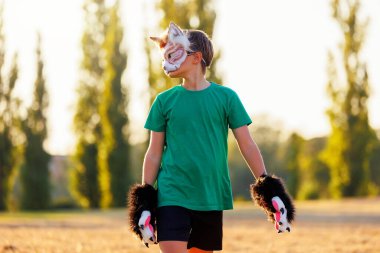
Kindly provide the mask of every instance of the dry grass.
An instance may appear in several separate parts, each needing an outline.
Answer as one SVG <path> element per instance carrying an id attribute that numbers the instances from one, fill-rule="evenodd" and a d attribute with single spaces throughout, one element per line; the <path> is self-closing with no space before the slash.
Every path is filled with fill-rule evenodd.
<path id="1" fill-rule="evenodd" d="M 380 199 L 341 200 L 339 201 L 297 202 L 298 216 L 291 233 L 277 234 L 270 223 L 266 222 L 264 214 L 250 203 L 240 203 L 235 206 L 235 210 L 225 212 L 224 225 L 224 252 L 279 252 L 283 253 L 312 252 L 325 253 L 346 252 L 380 252 Z M 105 212 L 96 211 L 90 212 L 53 213 L 31 214 L 27 213 L 5 214 L 0 214 L 0 253 L 80 253 L 130 253 L 159 252 L 157 245 L 147 250 L 127 229 L 125 210 L 114 210 Z"/>

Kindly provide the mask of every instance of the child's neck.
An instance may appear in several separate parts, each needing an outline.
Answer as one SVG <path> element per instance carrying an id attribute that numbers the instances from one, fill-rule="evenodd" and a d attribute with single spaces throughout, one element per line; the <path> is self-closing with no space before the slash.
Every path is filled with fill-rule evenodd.
<path id="1" fill-rule="evenodd" d="M 198 90 L 202 90 L 210 86 L 210 83 L 205 79 L 204 75 L 200 75 L 202 76 L 192 76 L 188 78 L 184 78 L 183 81 L 182 86 L 188 90 L 192 90 L 196 91 Z"/>

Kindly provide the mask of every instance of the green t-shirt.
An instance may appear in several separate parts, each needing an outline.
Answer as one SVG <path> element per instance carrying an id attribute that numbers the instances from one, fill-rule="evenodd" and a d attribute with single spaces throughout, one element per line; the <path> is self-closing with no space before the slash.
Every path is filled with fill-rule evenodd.
<path id="1" fill-rule="evenodd" d="M 234 129 L 244 125 L 248 125 L 252 122 L 237 94 L 229 88 L 212 83 L 209 87 L 199 91 L 190 91 L 179 85 L 159 94 L 154 101 L 145 124 L 145 128 L 157 132 L 165 132 L 165 145 L 163 153 L 161 166 L 159 170 L 157 179 L 158 197 L 158 206 L 165 206 L 172 205 L 181 206 L 193 210 L 225 210 L 233 208 L 232 193 L 228 167 L 228 147 L 227 142 L 228 128 Z"/>

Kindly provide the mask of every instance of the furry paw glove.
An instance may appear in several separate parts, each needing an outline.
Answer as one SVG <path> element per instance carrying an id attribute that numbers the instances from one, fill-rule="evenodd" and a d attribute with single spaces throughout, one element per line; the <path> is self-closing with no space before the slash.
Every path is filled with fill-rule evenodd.
<path id="1" fill-rule="evenodd" d="M 135 184 L 130 188 L 128 195 L 128 206 L 129 222 L 130 228 L 144 243 L 147 248 L 149 244 L 157 244 L 155 235 L 157 200 L 157 192 L 154 187 L 148 184 Z"/>
<path id="2" fill-rule="evenodd" d="M 251 185 L 251 196 L 254 202 L 259 206 L 264 209 L 268 217 L 268 220 L 272 221 L 275 225 L 276 230 L 280 233 L 286 231 L 286 230 L 290 232 L 290 224 L 294 219 L 295 213 L 295 209 L 294 205 L 290 196 L 287 192 L 281 179 L 275 176 L 266 175 L 262 175 L 257 179 L 255 183 Z"/>

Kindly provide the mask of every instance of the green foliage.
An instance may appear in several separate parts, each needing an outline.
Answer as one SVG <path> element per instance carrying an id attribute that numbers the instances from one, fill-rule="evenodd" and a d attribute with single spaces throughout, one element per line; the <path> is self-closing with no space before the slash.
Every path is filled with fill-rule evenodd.
<path id="1" fill-rule="evenodd" d="M 369 172 L 371 180 L 370 191 L 370 195 L 378 195 L 380 192 L 380 144 L 380 140 L 378 136 L 377 139 L 373 144 L 373 146 L 369 161 Z"/>
<path id="2" fill-rule="evenodd" d="M 102 138 L 99 143 L 99 152 L 98 161 L 100 172 L 100 182 L 103 192 L 102 202 L 101 206 L 107 207 L 112 200 L 112 206 L 125 206 L 125 196 L 131 182 L 128 163 L 129 159 L 129 146 L 125 132 L 128 121 L 128 117 L 126 113 L 126 108 L 128 104 L 127 95 L 127 91 L 122 85 L 121 81 L 123 72 L 126 67 L 127 57 L 125 53 L 121 51 L 120 47 L 123 39 L 123 31 L 118 14 L 119 5 L 117 2 L 109 11 L 109 25 L 108 25 L 104 48 L 106 55 L 106 65 L 104 75 L 104 84 L 100 106 L 99 110 L 101 121 Z"/>
<path id="3" fill-rule="evenodd" d="M 283 176 L 286 182 L 287 188 L 292 196 L 298 199 L 311 199 L 324 198 L 328 197 L 328 193 L 326 190 L 329 179 L 328 169 L 321 159 L 318 155 L 325 147 L 325 138 L 314 138 L 306 141 L 303 137 L 296 133 L 292 133 L 281 148 L 281 154 L 280 158 L 283 163 L 283 168 L 286 173 Z"/>
<path id="4" fill-rule="evenodd" d="M 20 101 L 15 97 L 13 93 L 18 77 L 17 55 L 15 54 L 9 73 L 5 74 L 5 50 L 4 46 L 5 42 L 5 37 L 3 33 L 3 4 L 0 4 L 0 211 L 7 209 L 7 203 L 12 185 L 12 178 L 20 160 L 19 157 L 21 153 L 20 142 L 20 117 L 19 113 Z"/>
<path id="5" fill-rule="evenodd" d="M 79 205 L 83 207 L 96 208 L 100 207 L 100 188 L 98 182 L 98 168 L 96 159 L 95 159 L 98 153 L 98 149 L 96 144 L 89 144 L 86 142 L 82 143 L 79 141 L 75 155 L 74 159 L 77 163 L 71 171 L 70 176 L 70 188 Z"/>
<path id="6" fill-rule="evenodd" d="M 100 186 L 98 177 L 99 171 L 97 160 L 98 154 L 98 142 L 101 138 L 101 131 L 99 107 L 101 95 L 101 87 L 103 87 L 104 60 L 103 57 L 104 54 L 103 45 L 105 38 L 107 13 L 105 4 L 103 0 L 85 0 L 83 8 L 85 18 L 84 31 L 82 37 L 82 57 L 79 87 L 77 91 L 78 97 L 74 119 L 74 130 L 78 140 L 75 153 L 73 157 L 73 163 L 71 189 L 73 194 L 82 206 L 87 207 L 95 208 L 100 206 L 101 198 L 99 191 Z M 102 189 L 102 192 L 107 191 L 107 189 Z"/>
<path id="7" fill-rule="evenodd" d="M 363 43 L 368 20 L 362 21 L 358 19 L 358 13 L 360 8 L 360 4 L 359 0 L 351 1 L 332 0 L 331 5 L 334 19 L 339 25 L 343 33 L 344 40 L 341 46 L 342 59 L 342 63 L 344 71 L 344 81 L 340 82 L 334 56 L 330 51 L 328 66 L 329 82 L 328 80 L 327 90 L 332 102 L 331 108 L 327 111 L 332 131 L 329 137 L 326 149 L 322 152 L 322 158 L 330 169 L 330 175 L 331 179 L 329 187 L 331 196 L 338 198 L 345 196 L 349 196 L 368 195 L 370 182 L 369 165 L 369 157 L 372 151 L 372 144 L 376 139 L 375 133 L 369 125 L 368 118 L 367 102 L 369 95 L 369 83 L 366 65 L 360 58 L 360 53 Z"/>
<path id="8" fill-rule="evenodd" d="M 47 138 L 47 121 L 46 116 L 48 104 L 48 96 L 43 72 L 44 66 L 41 54 L 41 40 L 39 35 L 38 40 L 38 45 L 36 53 L 37 57 L 37 75 L 34 87 L 33 101 L 28 111 L 27 116 L 22 125 L 25 136 L 25 140 L 24 161 L 21 170 L 20 178 L 22 187 L 21 202 L 22 209 L 29 210 L 36 210 L 48 208 L 50 203 L 50 196 L 49 173 L 48 164 L 51 156 L 44 150 L 43 145 L 44 140 Z"/>
<path id="9" fill-rule="evenodd" d="M 323 138 L 315 138 L 308 140 L 304 140 L 301 151 L 299 155 L 299 165 L 298 182 L 297 199 L 309 199 L 326 198 L 330 196 L 327 190 L 329 179 L 330 181 L 328 168 L 322 160 L 318 154 L 325 148 L 326 144 L 326 138 L 322 137 Z"/>
<path id="10" fill-rule="evenodd" d="M 285 175 L 287 187 L 289 192 L 292 196 L 296 196 L 299 188 L 300 182 L 300 172 L 301 168 L 300 167 L 302 151 L 305 141 L 301 136 L 293 132 L 288 139 L 287 143 L 285 145 L 285 149 L 283 161 L 284 165 L 284 169 L 286 170 L 286 175 Z"/>
<path id="11" fill-rule="evenodd" d="M 120 51 L 123 37 L 123 30 L 118 14 L 119 2 L 108 8 L 104 1 L 87 0 L 84 5 L 86 21 L 85 29 L 82 39 L 82 46 L 83 54 L 80 87 L 78 91 L 79 98 L 74 123 L 76 133 L 78 137 L 76 152 L 73 158 L 74 164 L 71 176 L 71 187 L 74 194 L 81 206 L 95 208 L 100 207 L 105 208 L 111 206 L 124 206 L 126 193 L 129 181 L 128 163 L 129 157 L 129 146 L 127 132 L 128 117 L 126 111 L 128 102 L 127 91 L 122 85 L 122 75 L 126 67 L 127 57 L 125 52 Z"/>

